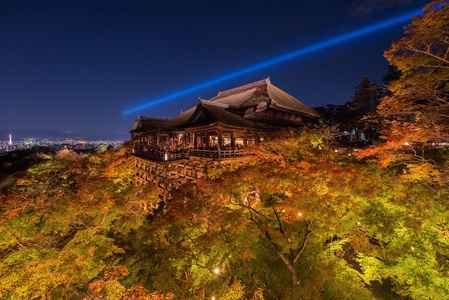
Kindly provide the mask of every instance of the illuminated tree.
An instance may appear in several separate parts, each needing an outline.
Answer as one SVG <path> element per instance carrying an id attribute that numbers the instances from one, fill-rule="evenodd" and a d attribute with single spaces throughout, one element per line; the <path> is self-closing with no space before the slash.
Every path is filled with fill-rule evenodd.
<path id="1" fill-rule="evenodd" d="M 449 263 L 449 235 L 447 222 L 449 215 L 447 199 L 449 195 L 445 191 L 430 190 L 426 185 L 405 181 L 386 175 L 383 181 L 380 192 L 376 198 L 368 204 L 364 220 L 360 227 L 372 239 L 372 247 L 359 252 L 357 259 L 363 271 L 363 276 L 368 284 L 374 281 L 383 282 L 403 298 L 408 297 L 412 299 L 446 299 L 449 295 L 449 275 L 448 271 Z"/>
<path id="2" fill-rule="evenodd" d="M 358 223 L 361 219 L 365 202 L 375 195 L 376 179 L 368 172 L 334 161 L 333 152 L 327 150 L 318 133 L 305 131 L 288 132 L 251 150 L 257 159 L 254 166 L 223 173 L 212 181 L 199 181 L 196 185 L 183 187 L 174 193 L 166 214 L 160 217 L 157 231 L 152 232 L 154 239 L 153 243 L 165 257 L 158 266 L 157 283 L 181 298 L 195 299 L 207 296 L 225 296 L 228 292 L 225 288 L 240 280 L 249 294 L 260 289 L 267 299 L 273 299 L 307 297 L 350 298 L 356 293 L 360 299 L 370 298 L 368 290 L 363 286 L 358 273 L 347 262 L 336 255 L 351 247 L 351 241 L 358 240 L 357 245 L 365 245 L 368 241 L 359 230 Z"/>
<path id="3" fill-rule="evenodd" d="M 68 299 L 81 298 L 86 291 L 89 283 L 102 274 L 106 266 L 112 264 L 119 257 L 125 257 L 130 244 L 136 243 L 129 235 L 146 224 L 146 213 L 141 208 L 141 202 L 153 201 L 151 190 L 146 194 L 136 194 L 140 191 L 134 187 L 132 179 L 133 170 L 132 165 L 126 154 L 127 148 L 117 151 L 112 151 L 106 154 L 81 156 L 70 151 L 66 151 L 33 166 L 25 172 L 17 174 L 17 180 L 0 198 L 0 208 L 2 217 L 0 221 L 0 254 L 2 258 L 0 265 L 0 298 L 5 299 L 63 298 Z"/>
<path id="4" fill-rule="evenodd" d="M 449 249 L 447 175 L 448 169 L 446 144 L 449 139 L 448 115 L 449 93 L 449 6 L 447 1 L 434 1 L 425 7 L 423 15 L 414 17 L 410 25 L 405 28 L 405 36 L 400 40 L 393 43 L 391 48 L 385 52 L 385 56 L 400 72 L 398 78 L 391 78 L 388 86 L 390 93 L 382 101 L 378 109 L 379 114 L 385 119 L 384 138 L 386 143 L 378 147 L 362 151 L 360 156 L 376 159 L 380 166 L 389 167 L 393 171 L 399 171 L 399 176 L 389 177 L 391 181 L 382 183 L 383 195 L 370 203 L 363 229 L 376 239 L 377 245 L 371 253 L 362 253 L 359 258 L 366 279 L 390 282 L 394 291 L 403 297 L 409 297 L 413 299 L 448 299 L 449 291 L 448 257 Z"/>
<path id="5" fill-rule="evenodd" d="M 411 23 L 405 29 L 405 36 L 392 44 L 391 48 L 385 52 L 385 56 L 391 65 L 395 65 L 400 72 L 399 79 L 391 81 L 388 86 L 391 94 L 384 98 L 379 107 L 378 112 L 385 120 L 385 136 L 386 144 L 382 147 L 365 154 L 377 154 L 384 165 L 404 163 L 407 168 L 407 174 L 411 179 L 428 181 L 436 183 L 446 183 L 448 179 L 448 167 L 445 161 L 447 157 L 446 152 L 441 146 L 445 147 L 449 141 L 449 6 L 447 1 L 441 0 L 432 2 L 425 7 L 422 15 L 414 17 Z"/>

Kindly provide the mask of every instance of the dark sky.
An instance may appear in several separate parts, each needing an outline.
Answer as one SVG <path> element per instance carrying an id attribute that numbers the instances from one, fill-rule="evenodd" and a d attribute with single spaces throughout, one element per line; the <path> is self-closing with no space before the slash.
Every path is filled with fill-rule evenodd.
<path id="1" fill-rule="evenodd" d="M 407 0 L 211 0 L 206 1 L 178 0 L 128 0 L 124 1 L 66 0 L 45 0 L 27 1 L 0 1 L 0 130 L 23 129 L 46 129 L 95 134 L 126 134 L 137 115 L 170 118 L 195 105 L 198 98 L 209 99 L 221 91 L 270 77 L 272 83 L 312 108 L 330 103 L 341 104 L 350 100 L 355 88 L 365 75 L 380 83 L 388 65 L 382 54 L 392 43 L 403 36 L 402 24 L 232 79 L 128 115 L 124 111 L 175 92 L 328 39 L 422 8 L 429 1 Z"/>

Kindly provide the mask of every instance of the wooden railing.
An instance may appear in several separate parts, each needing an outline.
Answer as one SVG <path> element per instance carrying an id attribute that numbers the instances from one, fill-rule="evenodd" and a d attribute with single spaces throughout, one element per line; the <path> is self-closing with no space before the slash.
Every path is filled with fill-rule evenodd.
<path id="1" fill-rule="evenodd" d="M 134 150 L 134 155 L 145 158 L 150 158 L 148 159 L 159 161 L 169 161 L 183 159 L 187 157 L 188 157 L 188 151 L 184 150 L 185 151 L 175 152 L 164 152 L 166 151 L 157 152 L 145 150 Z"/>
<path id="2" fill-rule="evenodd" d="M 190 156 L 210 158 L 222 158 L 237 157 L 242 156 L 241 150 L 214 150 L 192 149 L 185 149 L 177 152 L 165 151 L 157 151 L 157 152 L 145 150 L 140 150 L 134 149 L 134 155 L 144 158 L 159 161 L 170 161 L 184 159 Z"/>
<path id="3" fill-rule="evenodd" d="M 218 158 L 235 157 L 242 156 L 242 154 L 240 150 L 210 150 L 194 149 L 190 149 L 190 156 L 204 157 L 211 158 Z"/>

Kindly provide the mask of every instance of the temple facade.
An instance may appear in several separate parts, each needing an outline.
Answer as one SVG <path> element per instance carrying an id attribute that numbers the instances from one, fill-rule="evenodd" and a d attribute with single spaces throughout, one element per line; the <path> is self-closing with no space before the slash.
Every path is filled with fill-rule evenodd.
<path id="1" fill-rule="evenodd" d="M 263 80 L 229 90 L 221 92 L 214 98 L 207 100 L 199 99 L 196 106 L 171 119 L 164 119 L 145 117 L 140 117 L 134 121 L 130 131 L 134 147 L 133 153 L 135 158 L 136 174 L 136 182 L 141 183 L 154 183 L 158 185 L 163 198 L 167 199 L 169 190 L 195 178 L 208 178 L 207 171 L 217 166 L 228 167 L 238 164 L 244 164 L 248 159 L 242 155 L 242 149 L 248 145 L 258 144 L 267 133 L 271 133 L 288 127 L 295 128 L 316 123 L 320 116 L 318 113 L 287 93 L 273 85 L 268 78 Z"/>

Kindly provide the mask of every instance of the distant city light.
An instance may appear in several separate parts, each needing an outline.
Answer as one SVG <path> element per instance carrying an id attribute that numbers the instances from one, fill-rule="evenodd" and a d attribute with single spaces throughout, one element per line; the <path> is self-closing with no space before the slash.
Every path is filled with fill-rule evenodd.
<path id="1" fill-rule="evenodd" d="M 232 79 L 238 77 L 293 59 L 345 42 L 349 41 L 362 36 L 373 33 L 407 21 L 414 15 L 419 15 L 422 11 L 414 11 L 409 13 L 357 30 L 308 46 L 301 48 L 297 50 L 265 61 L 242 69 L 228 74 L 199 84 L 173 93 L 163 97 L 142 104 L 124 111 L 125 115 L 145 109 L 150 107 L 188 94 Z"/>
<path id="2" fill-rule="evenodd" d="M 14 142 L 12 140 L 12 135 L 10 135 L 7 140 L 1 141 L 0 139 L 0 156 L 10 152 L 18 151 L 23 150 L 31 150 L 35 147 L 44 147 L 51 151 L 58 151 L 64 149 L 72 149 L 76 150 L 85 151 L 91 150 L 98 146 L 103 145 L 109 145 L 115 148 L 119 148 L 122 142 L 106 140 L 90 141 L 87 142 L 83 140 L 74 140 L 54 138 L 29 138 L 31 137 L 23 138 L 16 138 Z"/>

